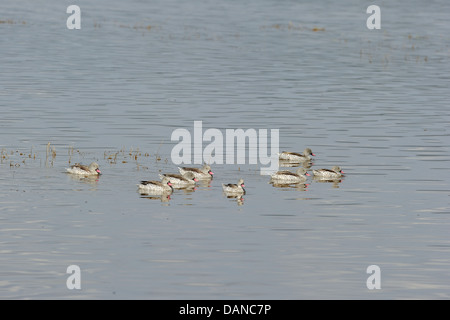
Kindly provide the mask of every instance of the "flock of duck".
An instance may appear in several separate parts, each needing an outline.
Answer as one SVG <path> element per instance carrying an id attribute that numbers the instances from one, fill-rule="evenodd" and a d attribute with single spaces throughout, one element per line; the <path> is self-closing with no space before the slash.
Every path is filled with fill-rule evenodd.
<path id="1" fill-rule="evenodd" d="M 180 189 L 194 187 L 199 180 L 205 181 L 213 179 L 214 174 L 211 169 L 210 165 L 204 164 L 201 168 L 189 167 L 178 167 L 179 173 L 173 173 L 159 174 L 160 180 L 155 180 L 141 181 L 138 185 L 138 189 L 140 193 L 155 195 L 170 195 L 176 189 Z M 304 167 L 300 167 L 294 172 L 287 170 L 278 171 L 271 175 L 270 182 L 277 185 L 283 185 L 302 184 L 307 180 L 307 176 L 311 176 Z M 289 163 L 291 166 L 301 164 L 310 164 L 312 160 L 312 156 L 316 156 L 310 148 L 306 148 L 302 153 L 290 152 L 284 151 L 278 154 L 280 162 Z M 340 166 L 335 166 L 330 169 L 323 169 L 311 170 L 315 179 L 327 181 L 335 181 L 340 179 L 344 173 Z M 90 176 L 101 175 L 98 163 L 94 162 L 88 166 L 80 164 L 76 164 L 66 169 L 68 173 L 83 176 Z M 222 184 L 222 188 L 225 194 L 231 196 L 241 196 L 246 194 L 244 181 L 241 177 L 237 184 Z"/>

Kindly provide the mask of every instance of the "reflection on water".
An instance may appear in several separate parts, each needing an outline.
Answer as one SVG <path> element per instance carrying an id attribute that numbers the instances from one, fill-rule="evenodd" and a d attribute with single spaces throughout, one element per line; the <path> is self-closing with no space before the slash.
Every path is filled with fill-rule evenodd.
<path id="1" fill-rule="evenodd" d="M 331 179 L 324 178 L 315 176 L 313 176 L 313 180 L 314 182 L 323 183 L 331 183 L 333 188 L 339 188 L 339 184 L 344 180 L 341 176 L 341 178 Z"/>
<path id="2" fill-rule="evenodd" d="M 226 193 L 224 191 L 224 195 L 229 199 L 234 199 L 236 202 L 238 206 L 242 206 L 244 203 L 244 199 L 243 195 L 239 195 Z"/>
<path id="3" fill-rule="evenodd" d="M 214 180 L 212 179 L 210 180 L 199 180 L 196 184 L 200 187 L 204 188 L 208 188 L 212 187 L 213 182 Z"/>
<path id="4" fill-rule="evenodd" d="M 169 202 L 171 199 L 171 194 L 152 194 L 148 192 L 142 190 L 138 190 L 139 195 L 140 193 L 140 198 L 154 200 L 159 200 L 162 202 Z"/>
<path id="5" fill-rule="evenodd" d="M 294 189 L 298 191 L 307 191 L 309 184 L 305 183 L 286 183 L 271 181 L 273 182 L 268 182 L 274 187 L 284 189 Z"/>
<path id="6" fill-rule="evenodd" d="M 307 161 L 299 162 L 292 161 L 280 160 L 279 163 L 279 167 L 296 167 L 301 166 L 305 168 L 305 169 L 309 169 L 315 164 L 311 161 Z"/>

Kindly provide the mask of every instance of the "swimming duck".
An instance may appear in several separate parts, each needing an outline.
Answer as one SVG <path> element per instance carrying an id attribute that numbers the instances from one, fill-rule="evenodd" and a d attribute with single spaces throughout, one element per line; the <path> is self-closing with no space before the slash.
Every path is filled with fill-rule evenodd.
<path id="1" fill-rule="evenodd" d="M 195 176 L 193 172 L 189 171 L 184 174 L 185 175 L 177 174 L 159 174 L 160 178 L 163 179 L 166 177 L 169 178 L 170 181 L 172 185 L 172 187 L 179 188 L 183 188 L 188 187 L 196 185 L 195 184 L 198 180 Z"/>
<path id="2" fill-rule="evenodd" d="M 279 160 L 285 161 L 300 162 L 308 161 L 312 159 L 310 155 L 315 156 L 315 155 L 310 148 L 305 148 L 302 154 L 294 152 L 290 152 L 284 151 L 278 154 L 279 156 Z"/>
<path id="3" fill-rule="evenodd" d="M 310 176 L 311 175 L 307 172 L 305 168 L 301 167 L 297 169 L 295 173 L 286 170 L 284 171 L 279 171 L 275 173 L 271 176 L 271 182 L 282 183 L 301 183 L 306 181 L 306 176 Z"/>
<path id="4" fill-rule="evenodd" d="M 80 164 L 76 164 L 66 169 L 67 172 L 72 174 L 83 175 L 100 175 L 101 173 L 99 166 L 96 162 L 92 162 L 89 166 L 87 166 Z"/>
<path id="5" fill-rule="evenodd" d="M 334 166 L 330 169 L 323 169 L 313 170 L 314 177 L 320 178 L 323 179 L 337 179 L 341 177 L 344 173 L 342 169 L 338 166 Z"/>

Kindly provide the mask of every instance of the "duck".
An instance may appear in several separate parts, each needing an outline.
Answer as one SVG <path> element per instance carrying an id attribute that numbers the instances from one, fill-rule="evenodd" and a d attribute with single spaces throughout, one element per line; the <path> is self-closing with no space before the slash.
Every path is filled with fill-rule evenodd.
<path id="1" fill-rule="evenodd" d="M 211 168 L 208 164 L 204 164 L 202 168 L 181 167 L 178 167 L 179 171 L 181 175 L 185 175 L 188 172 L 192 172 L 197 179 L 201 180 L 212 179 L 214 174 L 211 170 Z"/>
<path id="2" fill-rule="evenodd" d="M 138 184 L 139 191 L 146 192 L 153 194 L 161 195 L 166 194 L 172 194 L 173 192 L 173 188 L 169 178 L 168 177 L 164 177 L 161 181 L 141 181 L 139 185 Z"/>
<path id="3" fill-rule="evenodd" d="M 297 169 L 295 173 L 286 170 L 282 171 L 279 171 L 275 173 L 271 176 L 271 182 L 282 183 L 289 183 L 287 184 L 296 183 L 301 183 L 306 181 L 306 176 L 310 176 L 311 175 L 307 172 L 305 168 L 301 167 Z"/>
<path id="4" fill-rule="evenodd" d="M 283 151 L 280 153 L 278 153 L 279 157 L 279 160 L 283 161 L 300 162 L 309 161 L 312 159 L 311 156 L 316 156 L 312 151 L 310 148 L 305 148 L 302 154 L 294 152 Z"/>
<path id="5" fill-rule="evenodd" d="M 184 174 L 185 175 L 177 174 L 158 174 L 162 181 L 165 177 L 169 178 L 170 182 L 172 185 L 172 187 L 180 188 L 184 188 L 194 186 L 197 181 L 198 183 L 198 179 L 195 176 L 193 172 L 189 171 Z"/>
<path id="6" fill-rule="evenodd" d="M 78 163 L 66 169 L 67 172 L 71 174 L 82 175 L 86 175 L 84 176 L 91 175 L 101 175 L 101 170 L 100 172 L 99 166 L 96 162 L 92 162 L 89 166 L 83 165 Z"/>
<path id="7" fill-rule="evenodd" d="M 240 195 L 245 195 L 246 193 L 245 189 L 243 188 L 245 187 L 244 180 L 240 178 L 237 184 L 222 184 L 223 191 L 227 194 Z"/>
<path id="8" fill-rule="evenodd" d="M 334 166 L 330 169 L 321 169 L 313 170 L 313 174 L 315 178 L 316 177 L 322 179 L 336 179 L 341 178 L 344 173 L 342 169 L 338 166 Z"/>

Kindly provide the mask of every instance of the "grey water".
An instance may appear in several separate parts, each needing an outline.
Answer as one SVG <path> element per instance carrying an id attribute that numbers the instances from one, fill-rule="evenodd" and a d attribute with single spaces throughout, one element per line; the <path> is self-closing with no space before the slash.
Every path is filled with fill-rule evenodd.
<path id="1" fill-rule="evenodd" d="M 35 2 L 23 0 L 0 4 L 0 299 L 450 299 L 450 124 L 450 30 L 448 1 L 381 1 L 381 30 L 367 29 L 367 1 L 206 1 L 57 1 Z M 171 141 L 171 133 L 179 127 L 193 132 L 194 121 L 202 121 L 204 129 L 279 129 L 279 149 L 299 152 L 309 146 L 316 155 L 309 170 L 339 165 L 346 173 L 341 181 L 320 183 L 309 178 L 306 187 L 274 187 L 256 164 L 210 164 L 215 174 L 211 183 L 200 183 L 195 190 L 176 190 L 168 197 L 141 197 L 136 186 L 141 180 L 158 179 L 158 174 L 178 171 L 170 156 L 177 141 Z M 64 173 L 69 164 L 98 162 L 103 174 L 95 179 L 81 179 Z M 221 183 L 234 183 L 244 177 L 247 194 L 241 199 L 227 198 L 222 192 Z M 74 3 L 81 8 L 81 30 L 68 30 L 66 8 Z M 67 288 L 68 266 L 79 265 L 81 290 Z M 369 289 L 367 267 L 378 265 L 380 289 Z"/>

